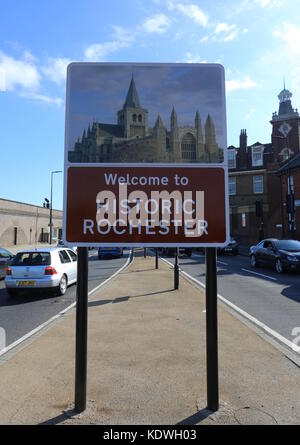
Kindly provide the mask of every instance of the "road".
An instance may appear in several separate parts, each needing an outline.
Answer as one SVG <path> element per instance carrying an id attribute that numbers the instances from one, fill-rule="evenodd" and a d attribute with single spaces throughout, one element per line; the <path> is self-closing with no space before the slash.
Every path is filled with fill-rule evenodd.
<path id="1" fill-rule="evenodd" d="M 6 292 L 4 280 L 0 280 L 0 327 L 5 329 L 6 337 L 6 346 L 8 346 L 54 316 L 74 302 L 76 298 L 76 285 L 70 286 L 64 296 L 58 297 L 42 292 L 38 293 L 28 293 L 15 297 L 9 297 Z M 89 280 L 88 285 L 89 291 L 93 289 L 108 278 L 124 265 L 127 260 L 129 251 L 125 250 L 123 258 L 119 259 L 108 259 L 99 261 L 96 251 L 89 251 Z"/>
<path id="2" fill-rule="evenodd" d="M 290 341 L 295 338 L 292 334 L 293 328 L 300 327 L 300 274 L 286 272 L 280 275 L 270 268 L 251 268 L 248 258 L 240 255 L 236 256 L 218 256 L 217 266 L 218 280 L 218 293 L 229 301 Z M 191 259 L 185 256 L 180 257 L 179 264 L 181 269 L 205 285 L 205 255 L 194 251 Z M 171 258 L 166 258 L 170 263 L 175 261 Z"/>

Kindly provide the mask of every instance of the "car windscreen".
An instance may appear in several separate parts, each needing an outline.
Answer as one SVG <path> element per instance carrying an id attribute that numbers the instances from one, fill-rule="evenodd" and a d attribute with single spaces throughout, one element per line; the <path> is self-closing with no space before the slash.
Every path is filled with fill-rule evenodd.
<path id="1" fill-rule="evenodd" d="M 51 257 L 49 252 L 21 252 L 16 255 L 11 264 L 13 266 L 46 266 L 51 264 Z"/>
<path id="2" fill-rule="evenodd" d="M 294 251 L 300 251 L 300 242 L 296 240 L 280 240 L 276 242 L 276 245 L 277 249 L 283 250 Z"/>

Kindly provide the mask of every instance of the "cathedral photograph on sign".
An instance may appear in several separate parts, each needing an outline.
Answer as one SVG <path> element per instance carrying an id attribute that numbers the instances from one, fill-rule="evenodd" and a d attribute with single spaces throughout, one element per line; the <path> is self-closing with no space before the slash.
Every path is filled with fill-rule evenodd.
<path id="1" fill-rule="evenodd" d="M 67 110 L 68 122 L 66 138 L 67 163 L 187 163 L 218 164 L 223 163 L 226 144 L 226 126 L 224 80 L 223 66 L 215 64 L 125 64 L 96 63 L 89 64 L 73 63 L 68 67 Z"/>

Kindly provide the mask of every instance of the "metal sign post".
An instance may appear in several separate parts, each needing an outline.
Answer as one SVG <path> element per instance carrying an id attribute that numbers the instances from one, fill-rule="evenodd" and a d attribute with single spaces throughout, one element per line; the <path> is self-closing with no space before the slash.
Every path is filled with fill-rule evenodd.
<path id="1" fill-rule="evenodd" d="M 155 251 L 155 268 L 158 269 L 158 255 L 159 257 L 158 252 L 158 248 L 156 248 Z"/>
<path id="2" fill-rule="evenodd" d="M 77 289 L 76 320 L 76 348 L 75 371 L 75 411 L 79 413 L 83 412 L 86 408 L 87 369 L 87 338 L 88 316 L 88 249 L 84 247 L 78 247 L 77 280 Z"/>
<path id="3" fill-rule="evenodd" d="M 218 369 L 218 332 L 217 309 L 217 279 L 216 256 L 216 248 L 206 248 L 206 349 L 207 371 L 207 408 L 212 411 L 217 411 L 219 407 Z"/>
<path id="4" fill-rule="evenodd" d="M 207 328 L 208 408 L 216 410 L 218 405 L 216 274 L 216 247 L 225 247 L 230 239 L 229 222 L 228 167 L 227 155 L 225 83 L 224 68 L 218 64 L 71 63 L 68 67 L 67 78 L 65 152 L 63 241 L 65 245 L 78 245 L 78 269 L 76 335 L 76 363 L 75 404 L 77 413 L 83 411 L 86 405 L 87 341 L 87 296 L 88 256 L 86 248 L 90 246 L 101 247 L 139 248 L 141 257 L 147 258 L 147 248 L 161 248 L 175 249 L 174 288 L 179 289 L 179 273 L 178 248 L 207 247 Z M 101 122 L 95 120 L 95 102 L 99 107 L 97 114 L 102 115 Z M 118 85 L 117 90 L 109 91 L 110 85 Z M 155 267 L 158 268 L 158 251 L 156 250 Z M 182 118 L 186 122 L 184 127 L 178 125 Z M 161 101 L 162 82 L 165 100 Z M 143 102 L 147 96 L 147 109 Z M 185 103 L 190 103 L 187 112 Z M 82 119 L 76 119 L 79 112 Z M 174 81 L 178 87 L 174 90 Z"/>
<path id="5" fill-rule="evenodd" d="M 174 274 L 174 288 L 176 291 L 179 287 L 179 273 L 178 256 L 178 248 L 176 248 L 175 251 L 175 257 Z"/>

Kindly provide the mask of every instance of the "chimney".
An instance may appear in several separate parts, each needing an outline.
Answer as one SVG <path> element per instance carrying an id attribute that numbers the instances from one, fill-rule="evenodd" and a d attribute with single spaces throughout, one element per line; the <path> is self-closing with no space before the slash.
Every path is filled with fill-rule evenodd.
<path id="1" fill-rule="evenodd" d="M 247 168 L 247 136 L 246 129 L 242 129 L 240 135 L 239 157 L 239 168 Z"/>

